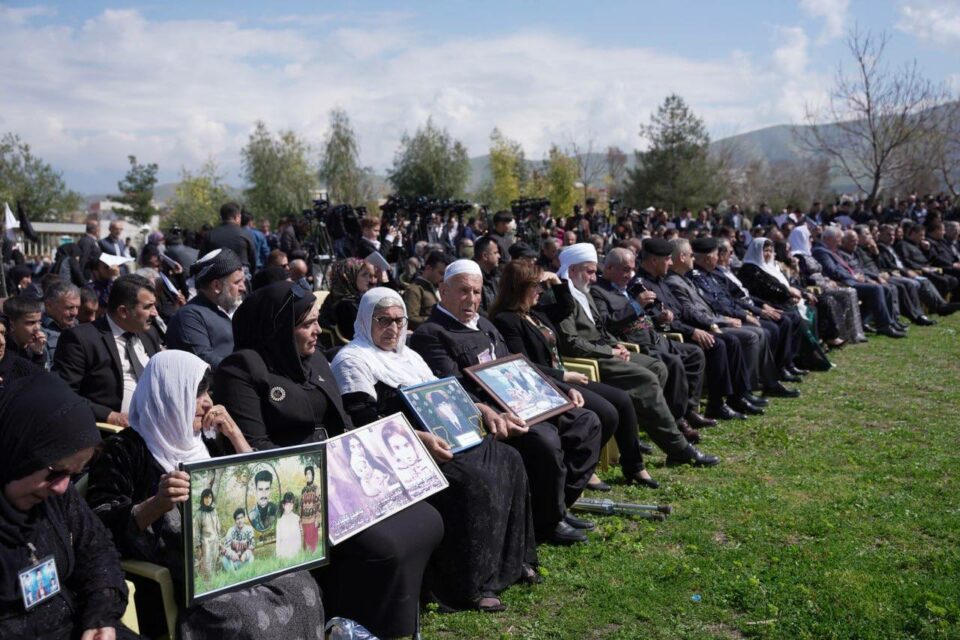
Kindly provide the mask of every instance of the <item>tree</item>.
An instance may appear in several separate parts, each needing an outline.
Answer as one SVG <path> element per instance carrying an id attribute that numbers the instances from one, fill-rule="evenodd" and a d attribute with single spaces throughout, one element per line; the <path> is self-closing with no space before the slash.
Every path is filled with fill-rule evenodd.
<path id="1" fill-rule="evenodd" d="M 522 147 L 519 143 L 504 136 L 498 129 L 494 128 L 490 137 L 490 153 L 489 160 L 491 176 L 490 205 L 494 210 L 509 208 L 512 201 L 517 199 L 523 194 L 528 178 L 525 156 Z"/>
<path id="2" fill-rule="evenodd" d="M 546 174 L 547 196 L 551 203 L 551 209 L 554 215 L 561 218 L 573 215 L 573 209 L 578 200 L 577 183 L 580 174 L 577 162 L 568 156 L 554 144 L 549 151 L 546 163 Z"/>
<path id="3" fill-rule="evenodd" d="M 166 221 L 171 224 L 175 224 L 185 229 L 198 229 L 205 224 L 216 225 L 219 221 L 218 209 L 230 197 L 215 162 L 211 158 L 196 172 L 191 172 L 186 169 L 181 170 L 180 183 L 176 186 L 175 193 Z"/>
<path id="4" fill-rule="evenodd" d="M 907 165 L 916 159 L 909 151 L 911 145 L 932 130 L 937 117 L 933 107 L 944 100 L 944 89 L 921 76 L 915 61 L 899 69 L 892 69 L 885 64 L 884 53 L 889 37 L 885 32 L 876 37 L 853 30 L 848 36 L 847 47 L 855 62 L 853 75 L 845 75 L 842 66 L 838 68 L 834 86 L 824 108 L 806 108 L 806 127 L 798 131 L 798 141 L 813 153 L 825 155 L 837 171 L 846 177 L 865 195 L 869 206 L 874 203 L 883 188 L 897 176 L 909 171 Z"/>
<path id="5" fill-rule="evenodd" d="M 81 195 L 67 188 L 61 173 L 57 172 L 47 163 L 33 155 L 29 145 L 25 143 L 14 133 L 6 133 L 0 140 L 0 206 L 6 201 L 13 210 L 16 202 L 20 203 L 28 218 L 35 221 L 56 221 L 64 219 L 68 214 L 82 207 L 83 199 Z"/>
<path id="6" fill-rule="evenodd" d="M 671 94 L 651 117 L 650 125 L 641 126 L 641 136 L 651 143 L 647 151 L 636 152 L 637 166 L 629 172 L 624 194 L 629 203 L 638 207 L 654 206 L 675 212 L 684 207 L 696 208 L 717 200 L 722 196 L 722 164 L 711 158 L 709 151 L 710 140 L 702 120 L 695 115 L 680 96 Z"/>
<path id="7" fill-rule="evenodd" d="M 603 177 L 606 159 L 602 156 L 595 152 L 595 137 L 591 134 L 584 143 L 572 138 L 569 144 L 570 155 L 575 162 L 578 170 L 578 180 L 582 185 L 584 200 L 588 197 L 590 187 L 600 182 Z"/>
<path id="8" fill-rule="evenodd" d="M 607 190 L 611 197 L 619 197 L 622 190 L 626 172 L 627 155 L 617 146 L 610 146 L 607 150 L 605 159 L 606 175 L 604 181 L 607 187 Z"/>
<path id="9" fill-rule="evenodd" d="M 937 126 L 933 128 L 932 133 L 925 136 L 921 149 L 925 156 L 930 159 L 931 168 L 942 185 L 955 198 L 960 197 L 960 99 L 956 99 L 939 108 Z"/>
<path id="10" fill-rule="evenodd" d="M 358 145 L 356 136 L 346 112 L 341 109 L 333 109 L 330 113 L 330 128 L 325 139 L 319 173 L 320 182 L 326 186 L 330 201 L 334 204 L 365 204 L 374 199 L 372 180 L 372 169 L 360 166 Z"/>
<path id="11" fill-rule="evenodd" d="M 470 174 L 470 166 L 466 148 L 458 141 L 452 140 L 448 132 L 434 126 L 432 119 L 428 119 L 425 127 L 418 129 L 412 137 L 404 134 L 394 158 L 393 166 L 388 176 L 398 195 L 407 197 L 430 196 L 441 198 L 455 198 L 463 196 Z"/>
<path id="12" fill-rule="evenodd" d="M 310 147 L 292 131 L 280 131 L 276 137 L 271 134 L 264 122 L 258 121 L 242 153 L 244 176 L 248 186 L 244 192 L 246 207 L 258 217 L 267 217 L 274 221 L 281 217 L 297 215 L 310 206 L 317 186 L 316 174 L 309 159 Z"/>
<path id="13" fill-rule="evenodd" d="M 125 215 L 142 224 L 148 223 L 152 217 L 158 213 L 157 209 L 152 205 L 154 190 L 157 180 L 158 165 L 154 163 L 144 165 L 137 162 L 136 156 L 128 156 L 130 167 L 124 179 L 117 183 L 120 195 L 112 196 L 113 200 L 128 206 L 129 210 L 125 211 Z"/>

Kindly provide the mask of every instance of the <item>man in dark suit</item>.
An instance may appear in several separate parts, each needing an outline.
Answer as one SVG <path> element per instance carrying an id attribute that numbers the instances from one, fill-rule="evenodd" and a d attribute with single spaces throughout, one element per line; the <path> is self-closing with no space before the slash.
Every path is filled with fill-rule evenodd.
<path id="1" fill-rule="evenodd" d="M 241 226 L 241 207 L 236 203 L 231 202 L 223 205 L 220 210 L 221 225 L 210 230 L 200 250 L 200 255 L 205 255 L 211 251 L 221 248 L 229 248 L 239 257 L 248 274 L 252 275 L 256 267 L 256 252 L 254 240 L 248 230 Z"/>
<path id="2" fill-rule="evenodd" d="M 738 339 L 732 334 L 712 333 L 706 328 L 700 328 L 684 320 L 684 308 L 664 281 L 672 264 L 673 245 L 668 241 L 649 237 L 642 243 L 642 254 L 637 273 L 647 289 L 655 293 L 661 306 L 659 321 L 673 332 L 680 333 L 685 341 L 698 346 L 703 350 L 706 358 L 706 380 L 708 397 L 707 416 L 724 420 L 745 419 L 744 415 L 727 404 L 726 397 L 733 401 L 748 397 L 750 390 L 749 368 Z M 750 397 L 759 404 L 766 403 L 763 399 Z"/>
<path id="3" fill-rule="evenodd" d="M 509 253 L 509 248 L 512 243 L 507 237 L 512 227 L 515 228 L 515 223 L 513 215 L 510 211 L 503 210 L 496 213 L 493 217 L 493 228 L 485 235 L 495 241 L 497 245 L 499 254 L 498 261 L 500 265 L 510 261 L 511 257 Z"/>
<path id="4" fill-rule="evenodd" d="M 483 280 L 481 294 L 480 313 L 484 316 L 499 292 L 499 266 L 501 259 L 499 245 L 492 236 L 488 235 L 482 237 L 475 242 L 475 248 L 474 259 L 480 268 Z"/>
<path id="5" fill-rule="evenodd" d="M 580 530 L 594 528 L 592 523 L 574 517 L 566 511 L 581 494 L 590 478 L 599 457 L 601 428 L 595 413 L 574 407 L 548 422 L 532 425 L 524 424 L 516 416 L 504 414 L 490 425 L 491 432 L 517 448 L 523 458 L 530 484 L 536 538 L 562 544 L 586 541 L 586 535 Z M 440 291 L 440 302 L 433 310 L 428 320 L 411 335 L 410 347 L 420 354 L 437 377 L 456 376 L 474 396 L 485 393 L 462 374 L 464 368 L 511 355 L 503 337 L 490 321 L 479 315 L 482 275 L 476 263 L 465 258 L 448 265 Z M 555 383 L 579 406 L 584 402 L 578 392 L 562 382 Z"/>
<path id="6" fill-rule="evenodd" d="M 175 227 L 165 233 L 165 255 L 180 264 L 184 273 L 189 273 L 192 266 L 197 260 L 199 256 L 198 250 L 194 248 L 186 246 L 183 242 L 183 231 L 179 227 Z"/>
<path id="7" fill-rule="evenodd" d="M 79 253 L 77 259 L 83 274 L 85 280 L 90 278 L 90 271 L 89 266 L 92 260 L 98 257 L 102 250 L 100 246 L 98 237 L 99 229 L 99 222 L 96 220 L 88 220 L 85 224 L 85 234 L 76 242 Z"/>
<path id="8" fill-rule="evenodd" d="M 75 392 L 88 400 L 97 420 L 120 426 L 127 426 L 127 412 L 134 388 L 149 358 L 161 349 L 160 340 L 152 321 L 158 316 L 153 284 L 143 276 L 125 275 L 115 281 L 110 291 L 106 315 L 90 323 L 83 323 L 62 332 L 54 357 L 53 371 L 61 376 Z"/>
<path id="9" fill-rule="evenodd" d="M 952 293 L 955 297 L 960 295 L 960 280 L 949 273 L 940 271 L 932 264 L 922 249 L 925 239 L 925 229 L 922 225 L 913 223 L 904 223 L 903 230 L 904 239 L 895 245 L 895 249 L 907 268 L 914 270 L 931 280 L 944 297 Z"/>
<path id="10" fill-rule="evenodd" d="M 929 247 L 927 254 L 932 266 L 942 269 L 944 274 L 948 274 L 956 278 L 960 278 L 960 259 L 954 253 L 954 247 L 945 240 L 945 223 L 939 219 L 928 219 L 926 225 L 926 236 Z"/>
<path id="11" fill-rule="evenodd" d="M 634 277 L 636 256 L 630 249 L 614 248 L 607 255 L 604 261 L 603 275 L 590 287 L 591 295 L 605 326 L 616 338 L 638 345 L 642 352 L 661 361 L 668 368 L 668 381 L 663 393 L 670 403 L 675 419 L 684 420 L 693 428 L 697 428 L 716 425 L 715 420 L 705 418 L 698 413 L 705 364 L 704 352 L 695 344 L 681 343 L 662 337 L 654 328 L 660 317 L 647 314 L 644 308 L 648 304 L 652 313 L 656 300 L 656 293 L 644 289 L 635 299 L 626 290 Z"/>
<path id="12" fill-rule="evenodd" d="M 908 268 L 894 249 L 895 237 L 895 228 L 889 224 L 881 224 L 877 231 L 877 263 L 882 271 L 892 276 L 910 278 L 919 284 L 919 295 L 921 302 L 934 312 L 940 315 L 951 315 L 960 309 L 960 303 L 947 303 L 937 288 L 930 279 L 918 272 Z"/>

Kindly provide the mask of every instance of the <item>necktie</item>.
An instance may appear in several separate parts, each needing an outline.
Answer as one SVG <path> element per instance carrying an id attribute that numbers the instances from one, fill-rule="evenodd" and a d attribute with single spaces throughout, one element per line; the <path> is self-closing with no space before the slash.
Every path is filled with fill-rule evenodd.
<path id="1" fill-rule="evenodd" d="M 138 381 L 143 371 L 143 367 L 134 349 L 133 340 L 136 334 L 132 332 L 124 332 L 123 336 L 125 340 L 125 353 L 130 363 L 134 379 Z"/>

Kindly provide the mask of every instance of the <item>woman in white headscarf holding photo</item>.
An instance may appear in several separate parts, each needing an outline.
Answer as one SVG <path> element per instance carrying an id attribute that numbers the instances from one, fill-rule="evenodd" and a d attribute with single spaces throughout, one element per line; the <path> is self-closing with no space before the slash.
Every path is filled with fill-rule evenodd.
<path id="1" fill-rule="evenodd" d="M 214 431 L 230 442 L 236 452 L 252 451 L 230 414 L 221 406 L 213 404 L 208 392 L 211 381 L 209 365 L 193 354 L 174 350 L 156 353 L 145 367 L 133 395 L 130 408 L 130 427 L 105 441 L 103 450 L 91 469 L 86 501 L 111 532 L 122 557 L 159 563 L 170 570 L 181 603 L 185 586 L 182 520 L 177 505 L 185 503 L 191 490 L 189 474 L 178 470 L 180 463 L 209 459 L 212 455 L 201 432 Z M 179 635 L 192 638 L 285 638 L 294 637 L 322 638 L 323 616 L 318 586 L 307 571 L 290 573 L 260 585 L 224 594 L 182 610 L 178 621 Z M 295 614 L 285 621 L 271 615 L 265 628 L 256 612 L 280 607 L 293 607 Z M 151 620 L 141 620 L 141 627 L 151 625 Z"/>
<path id="2" fill-rule="evenodd" d="M 444 606 L 456 609 L 474 608 L 483 611 L 499 611 L 505 608 L 498 596 L 500 591 L 519 581 L 535 582 L 539 580 L 535 568 L 537 560 L 527 478 L 519 452 L 489 435 L 478 445 L 455 455 L 450 454 L 450 443 L 419 429 L 416 433 L 440 467 L 451 486 L 427 499 L 442 515 L 445 531 L 443 541 L 431 559 L 427 582 L 433 596 Z M 399 294 L 388 288 L 373 288 L 361 298 L 352 341 L 340 350 L 331 365 L 343 398 L 344 407 L 357 426 L 400 411 L 407 413 L 412 423 L 417 423 L 401 400 L 397 389 L 437 379 L 420 355 L 406 346 L 407 322 L 406 308 Z M 486 421 L 494 411 L 487 407 L 479 406 Z"/>

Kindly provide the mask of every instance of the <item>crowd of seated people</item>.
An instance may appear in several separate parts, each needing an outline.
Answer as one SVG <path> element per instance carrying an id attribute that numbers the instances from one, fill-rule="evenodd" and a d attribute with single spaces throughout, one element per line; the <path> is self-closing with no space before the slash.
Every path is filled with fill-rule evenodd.
<path id="1" fill-rule="evenodd" d="M 913 199 L 870 207 L 848 202 L 775 212 L 763 206 L 751 221 L 739 208 L 684 210 L 675 218 L 653 208 L 608 216 L 592 202 L 569 218 L 554 218 L 548 208 L 519 222 L 506 210 L 485 219 L 430 214 L 424 225 L 366 215 L 357 225 L 357 238 L 337 239 L 333 264 L 313 260 L 302 224 L 285 219 L 276 235 L 233 202 L 220 208 L 222 224 L 209 230 L 154 233 L 137 249 L 125 241 L 120 221 L 100 240 L 92 223 L 79 241 L 61 247 L 49 264 L 28 265 L 11 255 L 0 340 L 0 637 L 131 637 L 120 621 L 128 602 L 121 559 L 148 561 L 168 568 L 180 603 L 187 586 L 180 509 L 191 493 L 190 477 L 179 464 L 324 441 L 400 411 L 449 485 L 332 547 L 327 566 L 288 573 L 181 608 L 176 621 L 181 637 L 320 638 L 330 617 L 354 619 L 380 638 L 415 636 L 422 604 L 433 601 L 443 610 L 503 611 L 503 590 L 542 582 L 538 544 L 582 545 L 596 523 L 576 515 L 573 506 L 585 493 L 610 491 L 612 482 L 627 482 L 654 492 L 661 484 L 647 470 L 644 457 L 724 473 L 719 456 L 709 453 L 709 428 L 762 418 L 772 403 L 801 402 L 802 382 L 811 370 L 830 371 L 830 351 L 879 336 L 905 339 L 909 323 L 925 327 L 960 309 L 959 211 L 944 199 Z M 462 451 L 422 427 L 400 390 L 446 378 L 459 381 L 484 426 L 480 444 Z M 519 354 L 568 402 L 565 408 L 531 425 L 465 370 Z M 55 560 L 63 596 L 25 606 L 23 569 L 42 566 L 47 555 Z M 222 555 L 215 532 L 196 543 L 200 571 L 247 561 Z M 622 480 L 597 474 L 602 452 L 615 444 Z M 223 528 L 239 538 L 249 534 L 242 508 Z M 150 636 L 155 624 L 147 610 L 140 631 Z M 263 617 L 266 609 L 289 611 L 291 615 Z"/>

